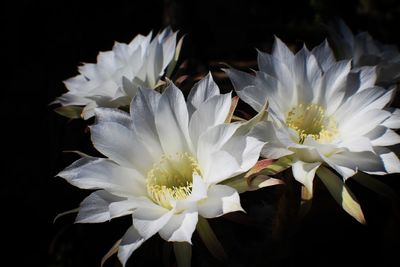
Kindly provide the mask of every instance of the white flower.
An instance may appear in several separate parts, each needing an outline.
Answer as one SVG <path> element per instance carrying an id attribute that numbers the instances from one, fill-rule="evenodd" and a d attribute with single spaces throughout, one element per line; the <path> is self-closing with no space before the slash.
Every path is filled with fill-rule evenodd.
<path id="1" fill-rule="evenodd" d="M 88 196 L 81 204 L 77 222 L 101 222 L 131 213 L 133 223 L 124 236 L 120 245 L 118 255 L 124 265 L 131 254 L 147 239 L 157 233 L 167 241 L 190 242 L 199 217 L 210 218 L 217 217 L 229 212 L 242 210 L 238 193 L 234 188 L 218 183 L 249 170 L 257 161 L 264 143 L 250 136 L 246 124 L 238 123 L 224 123 L 231 107 L 231 94 L 220 94 L 217 86 L 209 75 L 192 88 L 186 103 L 180 90 L 171 83 L 162 94 L 154 90 L 140 88 L 138 93 L 131 103 L 131 115 L 117 109 L 96 108 L 96 124 L 90 128 L 92 141 L 97 150 L 108 158 L 83 158 L 77 161 L 58 174 L 72 184 L 85 189 L 101 189 Z"/>
<path id="2" fill-rule="evenodd" d="M 386 45 L 374 40 L 368 32 L 362 32 L 355 35 L 352 32 L 344 22 L 339 19 L 332 24 L 329 30 L 333 44 L 337 51 L 339 59 L 352 59 L 353 68 L 357 69 L 364 66 L 377 66 L 378 78 L 377 83 L 384 85 L 391 85 L 396 83 L 400 78 L 400 53 L 395 45 Z"/>
<path id="3" fill-rule="evenodd" d="M 372 174 L 386 174 L 400 171 L 400 162 L 396 155 L 385 147 L 400 143 L 400 137 L 391 129 L 400 127 L 400 110 L 387 108 L 394 94 L 394 88 L 388 90 L 374 86 L 376 78 L 375 69 L 366 67 L 356 72 L 350 72 L 351 62 L 346 60 L 336 62 L 326 41 L 310 52 L 304 47 L 295 55 L 280 40 L 276 38 L 272 54 L 259 52 L 258 59 L 259 72 L 256 72 L 255 76 L 235 70 L 227 70 L 240 98 L 256 110 L 260 109 L 266 97 L 269 102 L 269 119 L 256 126 L 255 131 L 260 140 L 268 141 L 261 153 L 264 157 L 275 159 L 286 157 L 291 158 L 294 178 L 305 186 L 311 194 L 313 179 L 318 168 L 323 165 L 333 168 L 344 180 L 356 174 L 358 170 Z"/>
<path id="4" fill-rule="evenodd" d="M 128 106 L 131 100 L 138 90 L 139 86 L 150 88 L 154 88 L 162 77 L 165 69 L 173 58 L 175 52 L 176 40 L 176 32 L 172 32 L 171 28 L 167 28 L 151 40 L 152 32 L 145 36 L 139 34 L 128 44 L 120 43 L 116 42 L 112 50 L 99 53 L 96 64 L 85 64 L 79 67 L 80 74 L 63 82 L 69 91 L 56 99 L 53 103 L 59 103 L 63 106 L 84 106 L 82 117 L 87 119 L 93 116 L 95 107 L 113 107 Z"/>

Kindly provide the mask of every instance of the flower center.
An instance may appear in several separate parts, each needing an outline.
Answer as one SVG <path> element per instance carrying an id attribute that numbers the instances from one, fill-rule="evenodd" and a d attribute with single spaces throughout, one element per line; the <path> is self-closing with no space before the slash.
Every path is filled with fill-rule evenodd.
<path id="1" fill-rule="evenodd" d="M 291 128 L 297 132 L 299 136 L 299 143 L 303 143 L 307 136 L 311 136 L 315 140 L 321 143 L 325 143 L 331 141 L 336 135 L 338 133 L 337 128 L 337 123 L 335 119 L 325 114 L 326 110 L 322 106 L 315 104 L 310 104 L 306 105 L 300 104 L 292 109 L 287 113 L 286 122 L 287 126 Z"/>
<path id="2" fill-rule="evenodd" d="M 188 153 L 178 153 L 174 156 L 168 155 L 163 155 L 160 161 L 154 165 L 147 175 L 147 190 L 150 197 L 154 202 L 166 208 L 172 208 L 170 201 L 171 199 L 180 200 L 186 199 L 192 192 L 193 174 L 201 175 L 200 167 L 195 159 Z"/>

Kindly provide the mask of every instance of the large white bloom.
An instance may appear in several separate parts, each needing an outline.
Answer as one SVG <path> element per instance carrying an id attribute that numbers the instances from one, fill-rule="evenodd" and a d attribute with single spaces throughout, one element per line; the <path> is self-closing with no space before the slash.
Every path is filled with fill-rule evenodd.
<path id="1" fill-rule="evenodd" d="M 400 143 L 400 137 L 391 129 L 400 127 L 400 110 L 386 108 L 394 94 L 394 88 L 388 90 L 374 86 L 376 78 L 375 68 L 365 67 L 356 72 L 351 72 L 351 62 L 346 60 L 336 62 L 326 41 L 311 51 L 304 47 L 295 55 L 280 40 L 276 38 L 272 54 L 259 52 L 258 59 L 259 71 L 252 75 L 232 69 L 227 70 L 240 98 L 256 110 L 261 109 L 265 98 L 269 100 L 269 119 L 256 126 L 256 131 L 260 139 L 268 142 L 261 152 L 264 157 L 275 159 L 287 156 L 292 162 L 293 176 L 311 192 L 314 175 L 321 165 L 332 168 L 345 179 L 354 175 L 358 170 L 373 174 L 386 174 L 400 171 L 400 162 L 396 155 L 385 147 Z"/>
<path id="2" fill-rule="evenodd" d="M 390 85 L 396 83 L 400 78 L 400 53 L 395 45 L 382 44 L 376 40 L 375 41 L 368 32 L 361 32 L 355 35 L 352 32 L 342 20 L 338 20 L 331 24 L 330 31 L 331 39 L 340 59 L 352 59 L 353 68 L 357 69 L 364 66 L 377 66 L 378 77 L 377 82 L 383 85 Z"/>
<path id="3" fill-rule="evenodd" d="M 176 32 L 172 32 L 171 28 L 167 28 L 152 39 L 152 32 L 145 36 L 139 34 L 128 44 L 120 43 L 116 42 L 112 50 L 99 53 L 96 64 L 85 64 L 79 67 L 80 74 L 65 81 L 68 92 L 57 98 L 53 103 L 59 103 L 63 106 L 84 106 L 82 117 L 87 119 L 93 116 L 95 107 L 113 107 L 128 106 L 133 96 L 137 93 L 139 86 L 150 88 L 154 88 L 163 74 L 167 66 L 173 58 L 175 52 L 176 40 Z"/>
<path id="4" fill-rule="evenodd" d="M 140 88 L 138 94 L 132 101 L 130 115 L 120 110 L 103 108 L 96 109 L 96 124 L 91 127 L 92 141 L 97 150 L 108 158 L 96 158 L 86 157 L 77 161 L 58 174 L 72 184 L 85 189 L 102 189 L 93 193 L 82 202 L 76 222 L 102 222 L 124 215 L 131 214 L 133 223 L 122 239 L 118 253 L 119 258 L 124 265 L 131 254 L 147 239 L 157 233 L 167 241 L 190 242 L 199 217 L 211 218 L 230 212 L 242 210 L 238 193 L 234 188 L 218 183 L 249 170 L 257 161 L 264 143 L 250 136 L 246 124 L 238 123 L 225 123 L 231 104 L 231 94 L 220 94 L 217 86 L 209 75 L 197 84 L 190 93 L 187 104 L 180 90 L 171 83 L 162 94 L 154 90 Z"/>

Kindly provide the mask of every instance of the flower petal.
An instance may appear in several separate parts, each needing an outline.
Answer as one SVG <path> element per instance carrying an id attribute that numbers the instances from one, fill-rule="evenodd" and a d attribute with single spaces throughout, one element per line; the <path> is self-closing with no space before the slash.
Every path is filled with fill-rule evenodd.
<path id="1" fill-rule="evenodd" d="M 125 112 L 118 109 L 112 108 L 95 108 L 96 123 L 113 122 L 120 124 L 129 129 L 133 128 L 132 127 L 132 122 L 131 118 L 128 113 Z"/>
<path id="2" fill-rule="evenodd" d="M 293 174 L 295 179 L 306 187 L 309 193 L 312 195 L 313 191 L 313 181 L 315 174 L 317 170 L 321 164 L 321 162 L 317 162 L 309 163 L 298 160 L 293 163 L 292 168 Z"/>
<path id="3" fill-rule="evenodd" d="M 155 123 L 164 153 L 170 155 L 174 155 L 176 152 L 191 151 L 191 146 L 188 127 L 188 113 L 182 92 L 172 84 L 166 88 L 160 99 L 155 119 Z"/>
<path id="4" fill-rule="evenodd" d="M 87 197 L 82 201 L 80 205 L 78 214 L 76 218 L 75 222 L 80 223 L 94 223 L 107 221 L 111 219 L 109 208 L 109 205 L 114 202 L 121 201 L 125 199 L 111 194 L 104 190 L 98 190 Z"/>
<path id="5" fill-rule="evenodd" d="M 198 203 L 198 210 L 200 215 L 205 218 L 211 218 L 218 217 L 230 212 L 239 211 L 244 211 L 240 203 L 240 199 L 239 195 L 236 190 L 231 187 L 223 185 L 214 185 L 209 188 L 208 193 L 208 198 L 203 200 Z"/>
<path id="6" fill-rule="evenodd" d="M 389 146 L 394 145 L 400 143 L 400 137 L 397 133 L 390 129 L 383 126 L 379 126 L 365 135 L 371 140 L 371 144 L 374 146 Z"/>
<path id="7" fill-rule="evenodd" d="M 192 244 L 191 239 L 193 233 L 196 228 L 197 223 L 198 219 L 198 211 L 185 211 L 185 212 L 178 214 L 173 215 L 166 225 L 159 231 L 160 236 L 165 240 L 172 242 L 187 242 Z"/>
<path id="8" fill-rule="evenodd" d="M 196 148 L 199 136 L 203 132 L 207 131 L 211 127 L 215 126 L 215 125 L 224 123 L 225 120 L 228 115 L 230 109 L 231 101 L 231 93 L 221 95 L 216 95 L 208 99 L 204 102 L 199 105 L 197 110 L 194 111 L 192 115 L 190 120 L 189 127 L 190 136 L 194 146 Z"/>
<path id="9" fill-rule="evenodd" d="M 217 85 L 214 81 L 212 77 L 211 72 L 209 72 L 206 77 L 205 77 L 199 81 L 199 82 L 194 85 L 189 94 L 187 100 L 187 107 L 189 115 L 189 117 L 191 117 L 194 111 L 198 109 L 200 105 L 208 99 L 214 96 L 219 94 L 219 89 Z"/>
<path id="10" fill-rule="evenodd" d="M 73 163 L 57 175 L 67 180 L 67 181 L 73 185 L 85 189 L 97 189 L 101 188 L 106 190 L 115 195 L 123 197 L 132 196 L 141 196 L 147 194 L 143 176 L 135 170 L 122 167 L 107 159 L 97 158 L 83 158 Z"/>
<path id="11" fill-rule="evenodd" d="M 122 125 L 114 122 L 108 122 L 106 123 L 99 123 L 91 126 L 91 138 L 93 143 L 97 150 L 122 166 L 129 167 L 133 167 L 143 173 L 147 173 L 147 172 L 161 155 L 155 158 L 150 153 L 147 146 L 137 137 L 132 129 L 129 129 Z"/>
<path id="12" fill-rule="evenodd" d="M 128 260 L 131 255 L 136 249 L 142 245 L 142 244 L 146 239 L 140 235 L 133 225 L 127 230 L 127 231 L 124 235 L 120 244 L 118 251 L 118 258 L 124 267 L 125 267 Z"/>
<path id="13" fill-rule="evenodd" d="M 133 224 L 141 236 L 147 239 L 156 234 L 159 230 L 165 226 L 172 216 L 175 210 L 168 210 L 162 207 L 155 204 L 150 204 L 143 207 L 138 207 L 133 213 Z"/>

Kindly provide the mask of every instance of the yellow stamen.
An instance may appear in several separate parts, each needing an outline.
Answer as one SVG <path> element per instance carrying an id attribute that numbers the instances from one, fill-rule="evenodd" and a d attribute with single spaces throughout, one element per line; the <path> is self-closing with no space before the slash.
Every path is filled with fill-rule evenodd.
<path id="1" fill-rule="evenodd" d="M 331 141 L 338 133 L 336 120 L 332 117 L 325 114 L 326 110 L 321 106 L 317 104 L 310 104 L 306 105 L 300 104 L 292 109 L 287 113 L 286 122 L 287 126 L 291 128 L 297 132 L 299 136 L 299 143 L 303 143 L 306 137 L 309 136 L 315 140 L 321 143 L 325 143 Z"/>
<path id="2" fill-rule="evenodd" d="M 154 202 L 166 208 L 172 208 L 170 201 L 171 199 L 180 200 L 186 199 L 191 194 L 193 181 L 192 178 L 194 174 L 201 175 L 200 167 L 195 159 L 188 153 L 178 153 L 174 156 L 168 155 L 163 155 L 160 162 L 156 163 L 148 173 L 147 178 L 147 190 L 150 197 Z"/>

